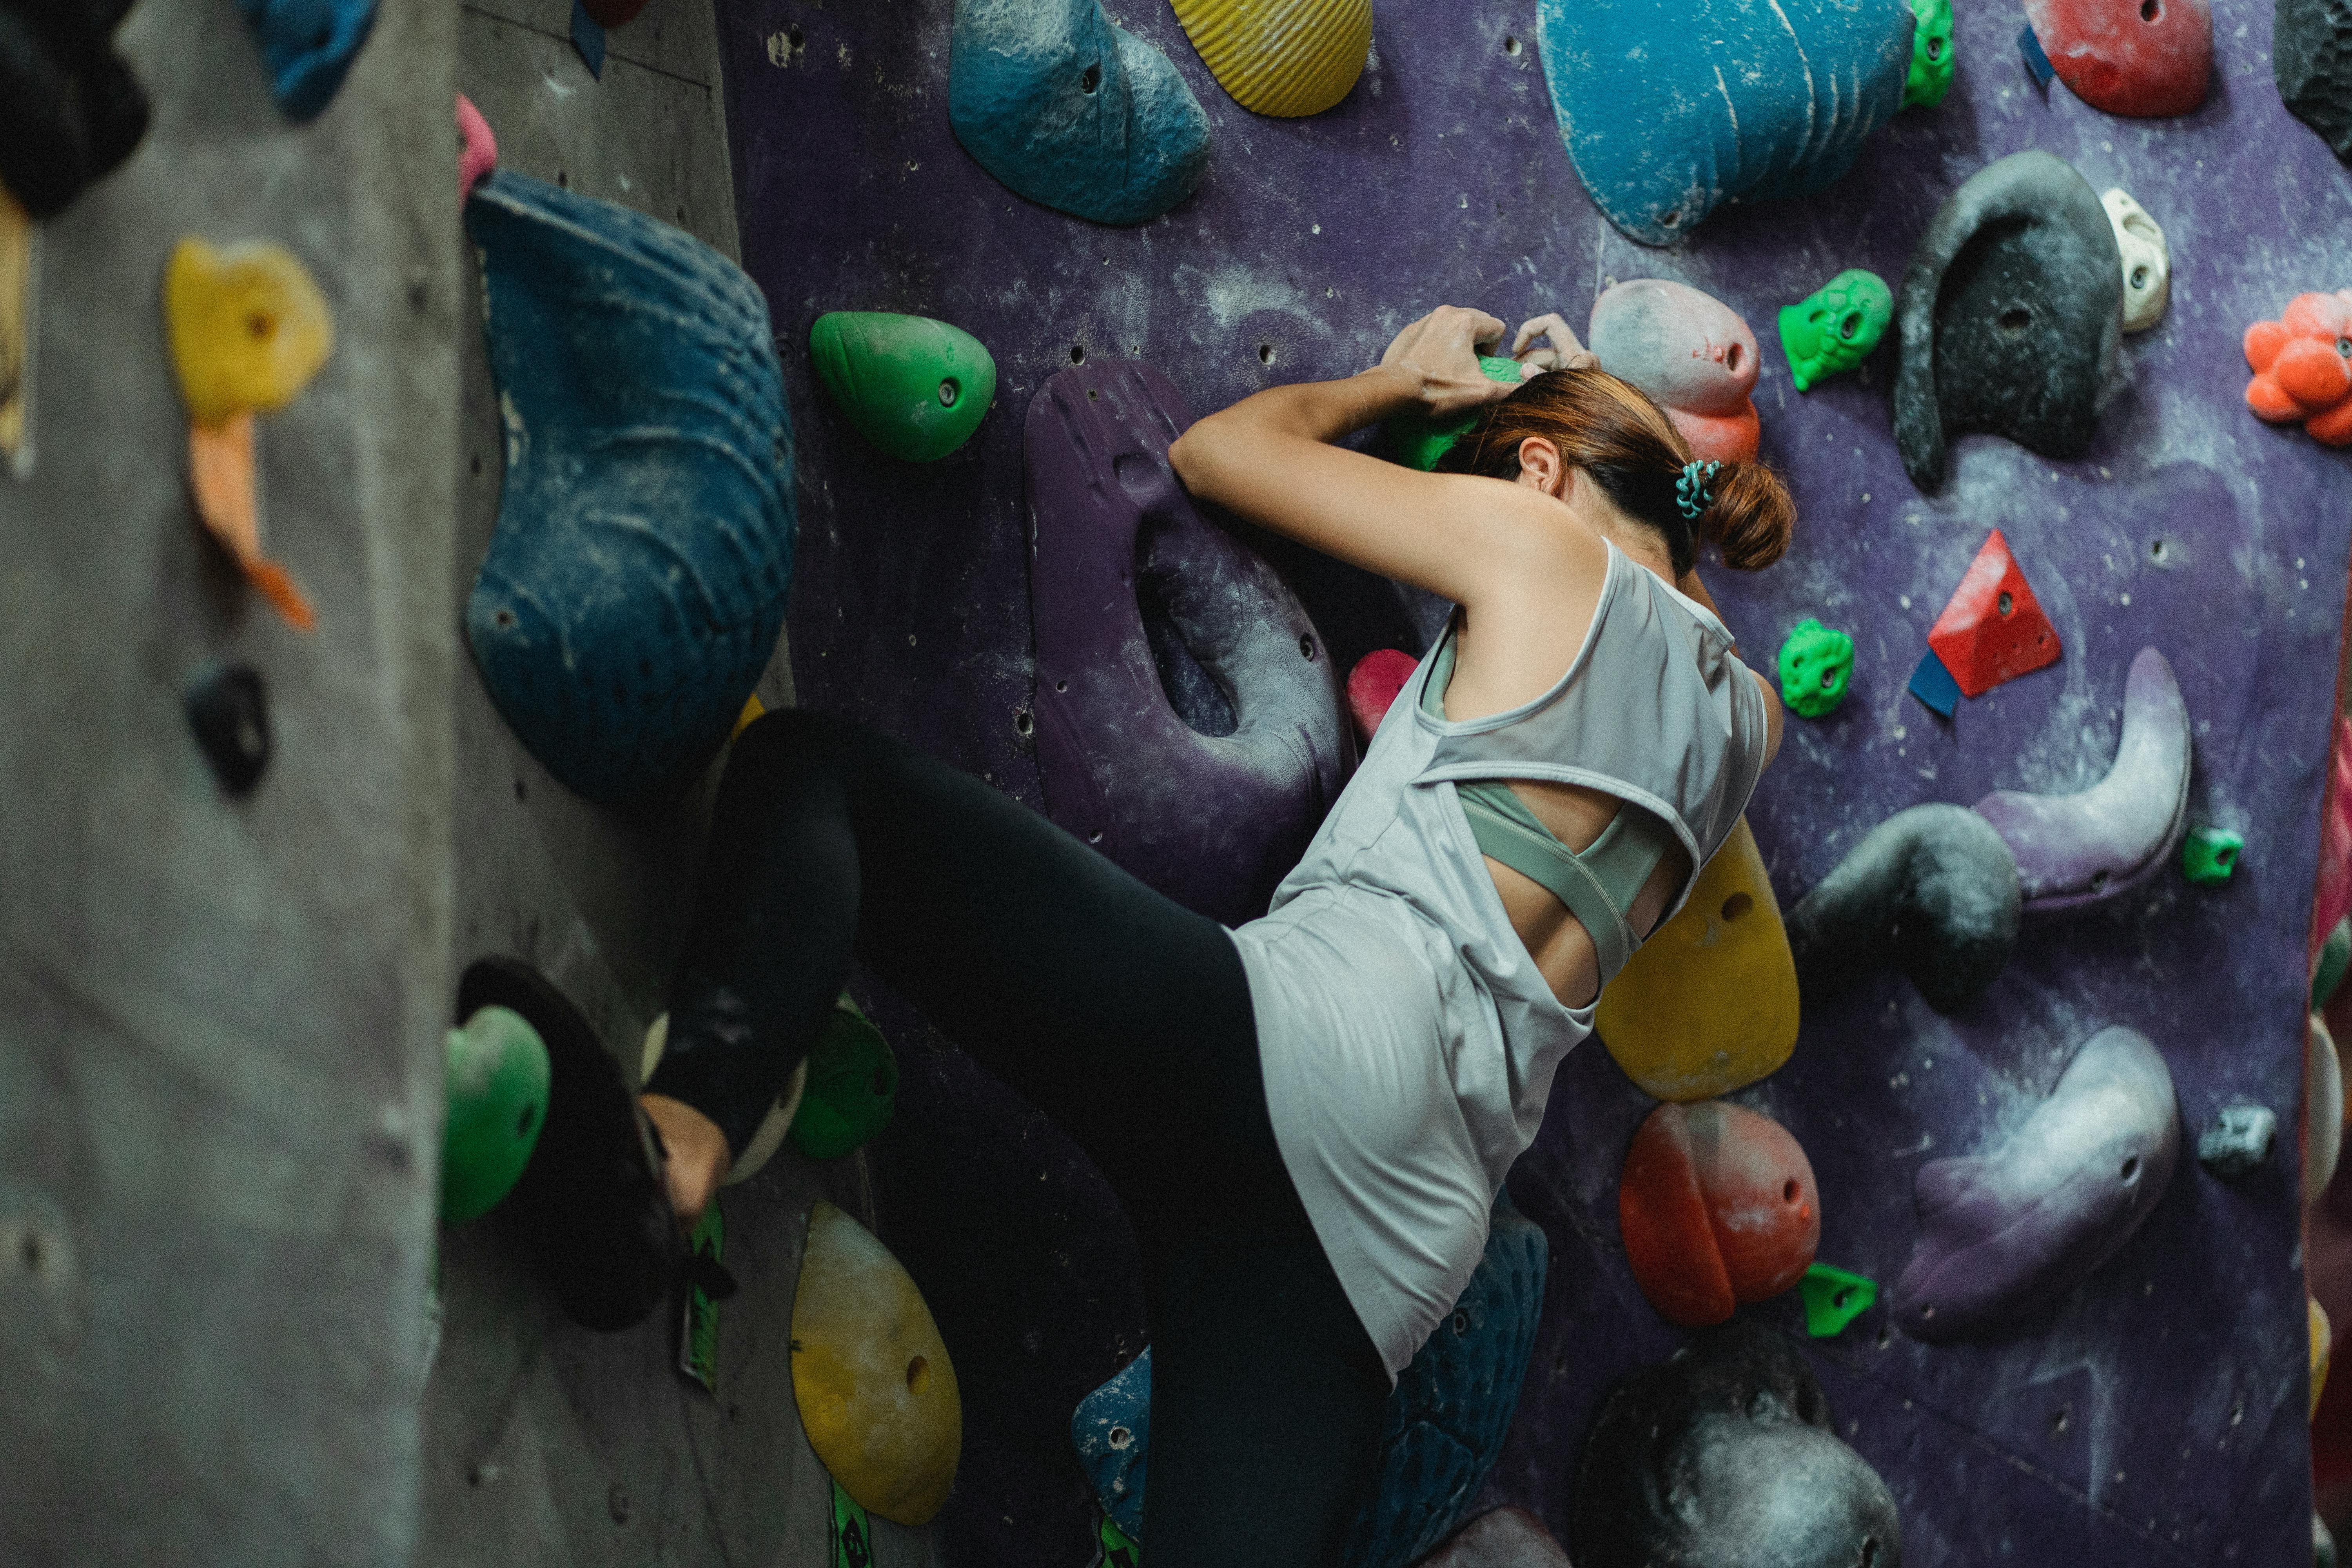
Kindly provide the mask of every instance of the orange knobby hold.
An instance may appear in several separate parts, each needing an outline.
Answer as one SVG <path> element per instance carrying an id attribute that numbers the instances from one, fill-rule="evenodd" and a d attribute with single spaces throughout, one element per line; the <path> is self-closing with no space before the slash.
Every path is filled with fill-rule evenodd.
<path id="1" fill-rule="evenodd" d="M 2259 417 L 2270 423 L 2300 423 L 2314 438 L 2332 447 L 2352 446 L 2352 289 L 2331 293 L 2307 292 L 2290 300 L 2280 320 L 2259 321 L 2249 327 L 2242 341 L 2245 356 L 2255 373 L 2244 395 L 2249 408 Z"/>

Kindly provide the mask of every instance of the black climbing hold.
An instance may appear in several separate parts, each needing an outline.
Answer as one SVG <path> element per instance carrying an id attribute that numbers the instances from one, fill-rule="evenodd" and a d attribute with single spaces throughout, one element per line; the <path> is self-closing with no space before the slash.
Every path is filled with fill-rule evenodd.
<path id="1" fill-rule="evenodd" d="M 1901 1530 L 1894 1498 L 1874 1469 L 1833 1433 L 1827 1400 L 1801 1353 L 1778 1334 L 1738 1320 L 1702 1333 L 1669 1361 L 1633 1373 L 1615 1384 L 1587 1441 L 1580 1463 L 1569 1543 L 1577 1568 L 1640 1568 L 1670 1563 L 1680 1568 L 1900 1568 Z"/>
<path id="2" fill-rule="evenodd" d="M 224 791 L 232 795 L 243 795 L 253 789 L 265 773 L 271 756 L 272 744 L 263 682 L 258 671 L 242 664 L 207 666 L 189 683 L 183 697 L 185 712 L 199 746 Z"/>
<path id="3" fill-rule="evenodd" d="M 2286 109 L 2326 140 L 2340 159 L 2352 163 L 2352 0 L 2276 0 L 2273 50 L 2275 82 Z"/>
<path id="4" fill-rule="evenodd" d="M 0 180 L 36 220 L 60 213 L 82 189 L 122 163 L 142 139 L 151 115 L 147 98 L 125 63 L 111 51 L 110 37 L 130 6 L 130 0 L 0 0 Z"/>
<path id="5" fill-rule="evenodd" d="M 2231 1105 L 2217 1112 L 2200 1135 L 2197 1147 L 2198 1159 L 2204 1167 L 2219 1177 L 2233 1181 L 2252 1173 L 2269 1160 L 2276 1132 L 2276 1116 L 2269 1108 L 2252 1104 Z"/>
<path id="6" fill-rule="evenodd" d="M 1832 994 L 1883 967 L 1895 966 L 1909 975 L 1926 1000 L 1939 1012 L 1954 1012 L 1979 996 L 2003 967 L 2017 938 L 2021 898 L 2014 856 L 1997 830 L 1977 813 L 1949 804 L 1935 803 L 1906 808 L 1880 824 L 1790 910 L 1786 924 L 1804 1003 Z"/>
<path id="7" fill-rule="evenodd" d="M 1974 431 L 2001 436 L 2047 458 L 2081 456 L 2093 439 L 2099 398 L 2121 337 L 2122 269 L 2120 252 L 2099 196 L 2072 166 L 2046 153 L 2032 150 L 1999 160 L 1969 178 L 1946 201 L 1912 256 L 1897 306 L 1902 356 L 1895 395 L 1895 436 L 1906 473 L 1924 492 L 1937 489 L 1946 476 L 1948 437 Z"/>

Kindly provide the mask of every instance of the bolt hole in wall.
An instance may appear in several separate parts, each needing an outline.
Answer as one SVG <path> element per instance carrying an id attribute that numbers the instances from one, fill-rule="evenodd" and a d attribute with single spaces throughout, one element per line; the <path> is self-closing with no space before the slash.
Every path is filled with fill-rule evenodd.
<path id="1" fill-rule="evenodd" d="M 1727 922 L 1736 922 L 1749 913 L 1753 907 L 1753 899 L 1748 892 L 1736 892 L 1725 900 L 1720 910 L 1722 920 Z"/>
<path id="2" fill-rule="evenodd" d="M 1073 344 L 1070 353 L 1070 361 L 1073 365 L 1084 364 L 1086 357 L 1086 352 L 1083 344 Z"/>
<path id="3" fill-rule="evenodd" d="M 929 1366 L 927 1358 L 918 1354 L 910 1360 L 906 1369 L 905 1379 L 906 1384 L 910 1393 L 919 1394 L 924 1392 L 929 1381 Z"/>
<path id="4" fill-rule="evenodd" d="M 1034 717 L 1027 708 L 1018 708 L 1014 710 L 1013 726 L 1017 734 L 1024 738 L 1029 737 L 1034 732 Z"/>
<path id="5" fill-rule="evenodd" d="M 1092 96 L 1097 89 L 1100 82 L 1101 73 L 1101 67 L 1098 63 L 1088 65 L 1082 74 L 1080 80 L 1080 89 L 1083 93 Z"/>
<path id="6" fill-rule="evenodd" d="M 1503 41 L 1503 49 L 1507 56 L 1517 57 L 1521 53 L 1523 47 L 1520 40 L 1515 36 L 1507 36 Z"/>
<path id="7" fill-rule="evenodd" d="M 1269 343 L 1261 343 L 1257 350 L 1257 356 L 1261 364 L 1269 365 L 1274 362 L 1275 353 L 1273 345 Z"/>
<path id="8" fill-rule="evenodd" d="M 1302 635 L 1299 640 L 1299 647 L 1302 657 L 1310 661 L 1316 658 L 1315 643 L 1311 636 Z"/>
<path id="9" fill-rule="evenodd" d="M 2164 539 L 2157 539 L 2151 542 L 2149 549 L 2151 560 L 2159 563 L 2166 559 L 2168 546 Z"/>

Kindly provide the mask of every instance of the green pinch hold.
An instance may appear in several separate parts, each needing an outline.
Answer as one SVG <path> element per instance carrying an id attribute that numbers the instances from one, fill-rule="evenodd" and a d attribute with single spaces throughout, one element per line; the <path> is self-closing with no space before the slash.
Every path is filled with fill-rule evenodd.
<path id="1" fill-rule="evenodd" d="M 919 316 L 886 312 L 835 311 L 820 316 L 811 330 L 811 353 L 817 376 L 836 405 L 868 441 L 889 456 L 915 464 L 934 461 L 961 448 L 984 417 L 996 394 L 997 372 L 992 356 L 976 337 L 947 322 Z"/>
<path id="2" fill-rule="evenodd" d="M 541 1131 L 550 1091 L 551 1069 L 546 1046 L 533 1027 L 517 1013 L 496 1005 L 483 1007 L 446 1036 L 445 1093 L 446 1101 L 442 1163 L 441 1216 L 445 1223 L 460 1223 L 489 1211 L 508 1194 L 526 1167 Z"/>
<path id="3" fill-rule="evenodd" d="M 1810 1266 L 1799 1282 L 1809 1336 L 1825 1339 L 1838 1335 L 1857 1317 L 1877 1302 L 1877 1283 L 1866 1278 L 1829 1265 L 1816 1263 Z"/>
<path id="4" fill-rule="evenodd" d="M 688 1285 L 683 1304 L 678 1363 L 680 1373 L 715 1396 L 717 1393 L 717 1366 L 719 1307 L 698 1285 Z M 707 1255 L 714 1263 L 722 1260 L 724 1228 L 719 1202 L 710 1201 L 688 1236 L 689 1250 L 697 1256 Z"/>
<path id="5" fill-rule="evenodd" d="M 867 1512 L 835 1480 L 832 1484 L 832 1538 L 831 1568 L 870 1568 L 873 1562 L 871 1526 Z"/>
<path id="6" fill-rule="evenodd" d="M 1779 651 L 1778 666 L 1782 699 L 1787 707 L 1806 719 L 1820 718 L 1837 709 L 1846 695 L 1854 661 L 1854 644 L 1851 635 L 1808 617 L 1793 628 Z"/>
<path id="7" fill-rule="evenodd" d="M 2203 887 L 2229 881 L 2245 841 L 2241 835 L 2226 829 L 2194 826 L 2189 829 L 2182 844 L 2182 869 L 2188 881 Z"/>
<path id="8" fill-rule="evenodd" d="M 2310 1009 L 2315 1012 L 2323 1008 L 2331 999 L 2343 979 L 2348 965 L 2352 965 L 2352 915 L 2337 921 L 2326 938 L 2315 963 L 2311 988 Z"/>
<path id="9" fill-rule="evenodd" d="M 1950 0 L 1906 0 L 1915 20 L 1913 56 L 1906 73 L 1902 108 L 1939 106 L 1948 89 L 1954 74 L 1953 16 Z"/>
<path id="10" fill-rule="evenodd" d="M 1475 427 L 1480 416 L 1475 412 L 1439 426 L 1418 415 L 1402 415 L 1388 420 L 1383 432 L 1389 456 L 1399 464 L 1424 472 L 1432 470 L 1456 441 Z M 1479 366 L 1488 379 L 1513 387 L 1524 380 L 1522 364 L 1512 359 L 1480 354 Z"/>
<path id="11" fill-rule="evenodd" d="M 898 1078 L 895 1057 L 880 1032 L 845 992 L 809 1052 L 805 1088 L 789 1132 L 793 1146 L 805 1157 L 825 1161 L 846 1154 L 879 1132 L 889 1122 Z"/>
<path id="12" fill-rule="evenodd" d="M 1780 308 L 1778 316 L 1779 333 L 1795 386 L 1801 394 L 1824 378 L 1856 369 L 1880 343 L 1892 319 L 1895 299 L 1884 279 L 1867 269 L 1851 268 L 1842 272 L 1798 304 Z"/>

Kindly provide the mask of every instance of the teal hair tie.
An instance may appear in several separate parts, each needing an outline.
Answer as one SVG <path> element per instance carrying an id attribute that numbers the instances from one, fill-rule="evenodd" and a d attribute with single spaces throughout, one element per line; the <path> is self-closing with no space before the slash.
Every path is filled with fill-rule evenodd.
<path id="1" fill-rule="evenodd" d="M 1717 460 L 1693 461 L 1685 464 L 1676 485 L 1677 504 L 1684 517 L 1696 521 L 1714 500 L 1710 484 L 1722 465 Z"/>

